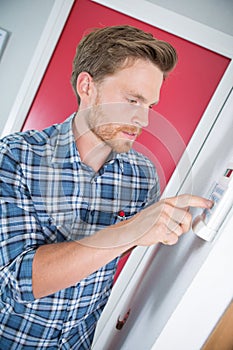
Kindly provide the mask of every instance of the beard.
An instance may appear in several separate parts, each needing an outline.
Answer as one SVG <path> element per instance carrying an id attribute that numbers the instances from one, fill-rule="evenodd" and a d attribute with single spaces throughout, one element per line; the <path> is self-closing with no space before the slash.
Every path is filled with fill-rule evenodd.
<path id="1" fill-rule="evenodd" d="M 108 105 L 107 112 L 104 110 L 103 105 L 99 104 L 97 99 L 94 106 L 90 112 L 88 121 L 90 130 L 95 134 L 95 136 L 107 145 L 114 151 L 118 153 L 123 153 L 127 152 L 131 149 L 134 142 L 136 138 L 141 132 L 141 128 L 137 127 L 138 126 L 128 124 L 123 122 L 111 122 L 108 120 L 113 120 L 116 113 L 115 109 L 119 104 Z M 122 114 L 121 107 L 118 113 Z M 129 135 L 129 138 L 123 136 L 126 134 Z M 119 116 L 122 118 L 122 115 Z"/>
<path id="2" fill-rule="evenodd" d="M 92 130 L 99 139 L 104 142 L 109 146 L 110 146 L 112 150 L 118 153 L 121 153 L 128 152 L 132 147 L 134 140 L 128 140 L 121 136 L 119 135 L 123 135 L 120 133 L 127 133 L 131 135 L 138 135 L 138 128 L 128 125 L 118 125 L 111 123 L 103 125 L 99 125 L 93 128 Z"/>

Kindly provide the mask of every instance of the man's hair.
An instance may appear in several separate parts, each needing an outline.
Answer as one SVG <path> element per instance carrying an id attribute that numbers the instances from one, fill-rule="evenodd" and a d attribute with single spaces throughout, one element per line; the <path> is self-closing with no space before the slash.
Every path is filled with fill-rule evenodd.
<path id="1" fill-rule="evenodd" d="M 82 39 L 77 48 L 75 57 L 73 63 L 73 68 L 71 82 L 80 104 L 80 99 L 76 90 L 76 86 L 78 75 L 82 72 L 88 72 L 92 77 L 95 82 L 100 82 L 107 76 L 112 75 L 120 69 L 130 65 L 138 59 L 148 60 L 158 67 L 163 72 L 164 77 L 175 67 L 177 60 L 177 55 L 176 51 L 172 45 L 164 41 L 154 38 L 152 34 L 144 31 L 132 26 L 126 25 L 119 26 L 114 26 L 97 29 L 88 34 Z"/>

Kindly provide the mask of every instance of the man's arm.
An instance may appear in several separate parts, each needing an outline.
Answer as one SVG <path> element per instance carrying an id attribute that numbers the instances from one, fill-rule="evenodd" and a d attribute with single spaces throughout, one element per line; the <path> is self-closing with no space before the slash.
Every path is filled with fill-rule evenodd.
<path id="1" fill-rule="evenodd" d="M 165 244 L 172 245 L 178 241 L 179 237 L 190 229 L 192 219 L 191 215 L 188 211 L 189 207 L 198 207 L 207 208 L 211 207 L 212 202 L 200 197 L 188 195 L 183 195 L 160 201 L 143 210 L 130 219 L 104 229 L 91 236 L 78 241 L 60 243 L 44 245 L 38 248 L 33 261 L 32 283 L 34 298 L 40 298 L 75 284 L 112 260 L 116 257 L 135 246 L 149 246 L 161 242 Z"/>

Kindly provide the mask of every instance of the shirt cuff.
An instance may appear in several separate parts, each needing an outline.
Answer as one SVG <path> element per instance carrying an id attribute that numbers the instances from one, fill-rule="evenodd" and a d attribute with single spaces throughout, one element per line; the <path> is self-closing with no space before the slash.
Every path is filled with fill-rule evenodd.
<path id="1" fill-rule="evenodd" d="M 20 302 L 24 303 L 25 302 L 30 302 L 35 300 L 32 289 L 32 265 L 34 257 L 36 251 L 37 250 L 33 249 L 28 251 L 19 257 L 16 261 L 15 271 L 16 275 L 15 282 L 15 300 L 20 303 Z"/>

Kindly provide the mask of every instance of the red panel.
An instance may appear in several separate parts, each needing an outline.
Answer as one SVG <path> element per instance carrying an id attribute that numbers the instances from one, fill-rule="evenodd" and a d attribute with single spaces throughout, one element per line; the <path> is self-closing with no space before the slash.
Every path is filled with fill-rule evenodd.
<path id="1" fill-rule="evenodd" d="M 76 45 L 87 31 L 95 27 L 101 27 L 109 25 L 130 24 L 151 32 L 160 39 L 168 41 L 176 47 L 179 57 L 179 62 L 175 70 L 164 83 L 161 94 L 161 100 L 156 110 L 168 120 L 174 128 L 174 134 L 178 133 L 184 141 L 184 145 L 180 142 L 178 152 L 180 156 L 193 133 L 221 78 L 229 63 L 229 59 L 171 34 L 103 6 L 87 0 L 76 0 L 74 5 L 41 84 L 30 110 L 23 129 L 37 128 L 41 129 L 56 122 L 60 122 L 77 109 L 77 103 L 70 82 L 72 67 L 72 61 L 75 54 Z M 153 135 L 156 131 L 156 124 L 142 134 L 136 147 L 144 149 L 144 153 L 152 155 L 159 169 L 163 188 L 172 173 L 177 162 L 172 155 L 164 142 L 159 141 Z M 177 150 L 176 136 L 173 144 L 168 148 Z M 169 137 L 170 143 L 173 138 Z"/>
<path id="2" fill-rule="evenodd" d="M 23 130 L 30 129 L 41 129 L 54 123 L 62 121 L 77 109 L 76 99 L 70 83 L 73 59 L 76 47 L 82 36 L 92 28 L 124 24 L 134 25 L 152 33 L 158 38 L 169 42 L 174 45 L 178 53 L 179 61 L 175 70 L 164 83 L 162 90 L 160 102 L 156 109 L 165 119 L 158 116 L 152 119 L 150 127 L 142 133 L 135 147 L 150 157 L 157 167 L 163 189 L 171 175 L 185 147 L 192 135 L 230 61 L 229 59 L 164 31 L 103 6 L 87 0 L 76 0 L 59 41 L 50 62 L 27 117 Z"/>

